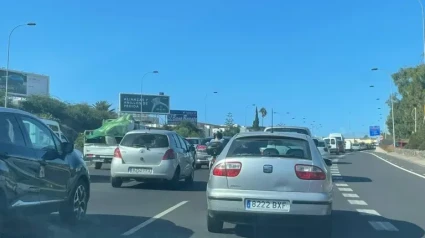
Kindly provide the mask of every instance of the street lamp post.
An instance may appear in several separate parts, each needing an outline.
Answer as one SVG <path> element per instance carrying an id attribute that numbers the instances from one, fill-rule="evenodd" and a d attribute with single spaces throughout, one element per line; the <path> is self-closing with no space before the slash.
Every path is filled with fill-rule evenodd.
<path id="1" fill-rule="evenodd" d="M 8 96 L 8 89 L 9 71 L 10 53 L 10 45 L 12 33 L 18 28 L 24 26 L 34 26 L 37 24 L 35 23 L 30 22 L 30 23 L 18 25 L 13 28 L 10 33 L 8 38 L 7 57 L 6 71 L 5 88 L 5 98 L 4 107 L 7 108 Z"/>
<path id="2" fill-rule="evenodd" d="M 139 89 L 141 89 L 140 93 L 141 92 L 140 105 L 141 109 L 140 107 L 140 121 L 142 121 L 143 109 L 143 103 L 142 99 L 143 89 L 144 78 L 149 74 L 157 74 L 160 72 L 156 70 L 155 71 L 151 71 L 147 72 L 142 76 L 141 81 L 141 88 Z"/>
<path id="3" fill-rule="evenodd" d="M 394 111 L 394 106 L 393 97 L 392 99 L 393 93 L 391 84 L 391 80 L 390 83 L 390 93 L 391 107 L 392 123 L 392 130 L 393 144 L 394 148 L 396 146 L 395 139 L 395 128 Z M 374 71 L 378 71 L 380 69 L 376 68 L 373 68 L 370 70 Z"/>
<path id="4" fill-rule="evenodd" d="M 276 114 L 278 113 L 274 111 L 272 107 L 271 120 L 271 131 L 273 134 L 273 128 L 274 126 L 273 127 L 274 121 L 274 114 Z"/>
<path id="5" fill-rule="evenodd" d="M 422 3 L 422 0 L 418 0 L 418 4 L 419 3 L 421 8 L 422 22 L 422 30 L 423 46 L 423 53 L 422 57 L 423 59 L 423 63 L 425 63 L 425 20 L 424 7 Z"/>
<path id="6" fill-rule="evenodd" d="M 251 105 L 247 105 L 245 109 L 245 125 L 247 128 L 247 109 L 251 106 L 255 107 L 256 105 L 257 104 L 253 104 Z"/>
<path id="7" fill-rule="evenodd" d="M 204 109 L 204 119 L 206 124 L 207 122 L 207 99 L 208 93 L 206 93 L 205 96 L 204 100 L 204 104 L 205 108 Z M 217 94 L 219 92 L 214 91 L 213 94 Z"/>

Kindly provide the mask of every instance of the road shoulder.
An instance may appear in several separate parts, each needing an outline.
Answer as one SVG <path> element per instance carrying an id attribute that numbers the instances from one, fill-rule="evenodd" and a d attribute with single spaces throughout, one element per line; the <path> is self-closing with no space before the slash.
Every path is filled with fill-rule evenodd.
<path id="1" fill-rule="evenodd" d="M 382 159 L 390 163 L 400 167 L 411 172 L 424 176 L 425 174 L 425 166 L 424 161 L 416 161 L 420 159 L 412 159 L 405 157 L 402 158 L 401 155 L 393 155 L 393 153 L 380 152 L 374 151 L 363 152 L 373 154 L 378 156 Z"/>

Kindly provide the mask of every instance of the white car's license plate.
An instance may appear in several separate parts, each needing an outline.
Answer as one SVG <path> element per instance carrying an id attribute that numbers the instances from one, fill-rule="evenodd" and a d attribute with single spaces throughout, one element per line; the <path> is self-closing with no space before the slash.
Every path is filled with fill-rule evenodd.
<path id="1" fill-rule="evenodd" d="M 283 212 L 289 212 L 290 210 L 290 202 L 288 201 L 267 200 L 248 199 L 246 199 L 245 206 L 246 210 L 270 211 Z"/>
<path id="2" fill-rule="evenodd" d="M 128 169 L 129 173 L 136 174 L 152 174 L 152 169 L 150 168 L 130 168 Z"/>

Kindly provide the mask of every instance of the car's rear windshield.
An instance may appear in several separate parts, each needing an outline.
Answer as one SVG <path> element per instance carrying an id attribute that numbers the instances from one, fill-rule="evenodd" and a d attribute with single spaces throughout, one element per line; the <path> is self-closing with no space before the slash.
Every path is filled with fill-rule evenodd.
<path id="1" fill-rule="evenodd" d="M 298 128 L 273 128 L 273 133 L 274 132 L 291 132 L 298 133 L 302 134 L 309 135 L 308 131 L 304 129 Z M 268 127 L 267 132 L 271 132 L 272 129 Z"/>
<path id="2" fill-rule="evenodd" d="M 331 144 L 335 144 L 335 139 L 331 139 Z"/>
<path id="3" fill-rule="evenodd" d="M 330 143 L 330 139 L 324 139 L 324 140 L 328 145 Z"/>
<path id="4" fill-rule="evenodd" d="M 200 143 L 200 139 L 187 138 L 186 140 L 191 144 L 193 145 L 194 144 L 200 144 L 199 141 Z"/>
<path id="5" fill-rule="evenodd" d="M 164 148 L 169 147 L 169 143 L 168 138 L 166 135 L 160 134 L 156 134 L 136 133 L 130 133 L 132 134 L 127 134 L 122 140 L 120 145 L 122 146 L 138 148 L 142 147 L 153 148 Z"/>
<path id="6" fill-rule="evenodd" d="M 286 157 L 290 158 L 311 159 L 311 155 L 309 147 L 309 143 L 305 140 L 296 138 L 288 137 L 266 136 L 258 136 L 254 137 L 244 137 L 238 138 L 233 140 L 226 157 Z"/>
<path id="7" fill-rule="evenodd" d="M 353 146 L 359 146 L 359 144 L 358 143 L 354 143 Z"/>
<path id="8" fill-rule="evenodd" d="M 318 143 L 318 147 L 325 147 L 325 142 L 323 141 L 319 141 Z"/>

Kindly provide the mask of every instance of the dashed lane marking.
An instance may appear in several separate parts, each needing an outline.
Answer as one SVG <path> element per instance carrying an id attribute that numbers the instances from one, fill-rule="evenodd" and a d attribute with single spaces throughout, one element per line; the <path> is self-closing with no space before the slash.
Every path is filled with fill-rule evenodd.
<path id="1" fill-rule="evenodd" d="M 341 176 L 341 174 L 337 173 L 339 174 L 331 174 L 334 176 Z"/>
<path id="2" fill-rule="evenodd" d="M 346 192 L 352 192 L 354 191 L 350 188 L 339 188 L 338 187 L 339 191 Z"/>
<path id="3" fill-rule="evenodd" d="M 372 155 L 381 160 L 395 167 L 411 174 L 421 178 L 425 179 L 425 176 L 408 170 L 399 166 L 394 163 L 390 162 L 383 158 L 375 154 L 368 152 L 362 152 L 365 153 Z"/>
<path id="4" fill-rule="evenodd" d="M 368 215 L 381 216 L 376 210 L 368 209 L 356 209 L 358 213 L 359 212 L 362 215 Z"/>
<path id="5" fill-rule="evenodd" d="M 368 205 L 365 201 L 361 200 L 348 200 L 348 202 L 352 205 L 362 205 L 366 206 Z"/>
<path id="6" fill-rule="evenodd" d="M 169 213 L 183 205 L 187 203 L 189 201 L 183 201 L 179 203 L 158 214 L 146 221 L 133 228 L 122 234 L 122 236 L 128 236 L 133 234 L 139 230 L 145 227 L 158 219 Z"/>
<path id="7" fill-rule="evenodd" d="M 352 193 L 342 193 L 343 196 L 347 198 L 358 198 L 360 197 L 356 194 Z"/>
<path id="8" fill-rule="evenodd" d="M 336 183 L 335 185 L 338 187 L 348 187 L 348 184 L 342 183 Z"/>
<path id="9" fill-rule="evenodd" d="M 375 230 L 380 231 L 398 231 L 398 229 L 393 225 L 389 222 L 373 221 L 369 221 L 369 223 Z"/>

